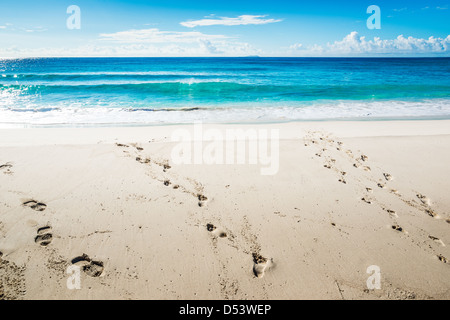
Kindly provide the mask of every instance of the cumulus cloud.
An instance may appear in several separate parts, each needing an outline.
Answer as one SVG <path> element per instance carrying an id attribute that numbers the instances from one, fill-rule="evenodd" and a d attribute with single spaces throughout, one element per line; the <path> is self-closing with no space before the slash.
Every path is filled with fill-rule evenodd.
<path id="1" fill-rule="evenodd" d="M 295 44 L 289 47 L 291 53 L 299 55 L 311 55 L 315 54 L 326 55 L 377 55 L 381 54 L 398 55 L 433 54 L 446 54 L 450 53 L 450 35 L 445 38 L 437 38 L 432 36 L 426 39 L 422 38 L 407 37 L 400 35 L 394 39 L 382 39 L 378 37 L 369 40 L 365 37 L 360 35 L 355 30 L 341 40 L 329 43 L 324 47 L 316 44 L 308 46 L 299 44 Z"/>
<path id="2" fill-rule="evenodd" d="M 242 15 L 235 18 L 226 17 L 214 18 L 207 18 L 193 21 L 189 21 L 181 22 L 181 25 L 189 28 L 193 28 L 199 26 L 203 26 L 222 25 L 226 26 L 249 25 L 259 25 L 273 23 L 283 21 L 279 19 L 265 19 L 268 15 Z"/>
<path id="3" fill-rule="evenodd" d="M 329 51 L 336 53 L 394 53 L 403 54 L 426 53 L 444 53 L 449 52 L 450 44 L 450 35 L 445 38 L 436 38 L 432 36 L 427 39 L 410 37 L 405 37 L 401 34 L 395 39 L 382 40 L 380 37 L 374 37 L 373 40 L 366 40 L 365 36 L 361 36 L 355 31 L 347 35 L 343 40 L 328 44 Z"/>

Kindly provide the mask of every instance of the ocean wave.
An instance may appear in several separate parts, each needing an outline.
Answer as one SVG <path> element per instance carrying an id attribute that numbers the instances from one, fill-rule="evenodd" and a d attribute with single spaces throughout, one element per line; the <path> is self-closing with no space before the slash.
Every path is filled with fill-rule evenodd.
<path id="1" fill-rule="evenodd" d="M 51 106 L 36 108 L 24 108 L 6 109 L 0 108 L 0 127 L 5 125 L 28 126 L 71 126 L 122 125 L 140 125 L 190 123 L 201 121 L 208 123 L 278 122 L 320 120 L 355 120 L 408 119 L 445 119 L 450 118 L 450 99 L 432 99 L 420 101 L 399 101 L 393 100 L 368 102 L 343 100 L 330 102 L 323 101 L 315 103 L 300 105 L 296 104 L 238 105 L 207 106 L 191 107 L 190 106 L 177 108 L 173 107 L 119 108 L 106 108 L 66 107 Z"/>
<path id="2" fill-rule="evenodd" d="M 185 79 L 187 80 L 167 81 L 130 82 L 106 83 L 54 83 L 47 85 L 0 84 L 0 90 L 20 90 L 29 95 L 37 94 L 41 95 L 62 93 L 67 94 L 109 94 L 113 93 L 119 95 L 124 93 L 141 94 L 149 94 L 176 97 L 182 99 L 188 96 L 192 98 L 218 97 L 219 98 L 228 97 L 236 100 L 255 97 L 259 98 L 268 96 L 272 99 L 318 100 L 323 99 L 388 99 L 409 97 L 413 98 L 450 98 L 450 86 L 444 85 L 411 85 L 407 84 L 363 85 L 284 85 L 250 84 L 235 82 L 223 81 L 219 79 L 210 79 L 206 80 L 196 79 Z"/>

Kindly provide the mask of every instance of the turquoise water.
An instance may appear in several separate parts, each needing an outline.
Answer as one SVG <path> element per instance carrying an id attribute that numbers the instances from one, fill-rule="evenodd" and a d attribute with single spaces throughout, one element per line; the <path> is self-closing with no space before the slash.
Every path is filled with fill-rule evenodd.
<path id="1" fill-rule="evenodd" d="M 212 122 L 275 122 L 279 121 L 349 119 L 356 120 L 450 118 L 450 58 L 259 58 L 75 58 L 0 60 L 0 125 L 104 125 L 182 123 L 197 121 Z"/>

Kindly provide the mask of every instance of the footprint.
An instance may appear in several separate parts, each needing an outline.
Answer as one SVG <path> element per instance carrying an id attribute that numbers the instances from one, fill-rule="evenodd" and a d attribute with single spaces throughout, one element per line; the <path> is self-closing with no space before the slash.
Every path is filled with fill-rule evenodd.
<path id="1" fill-rule="evenodd" d="M 333 168 L 329 165 L 328 164 L 324 165 L 325 168 L 329 169 Z"/>
<path id="2" fill-rule="evenodd" d="M 197 194 L 197 197 L 199 201 L 198 204 L 199 207 L 201 207 L 205 206 L 206 202 L 208 199 L 207 197 L 201 194 Z"/>
<path id="3" fill-rule="evenodd" d="M 223 231 L 218 229 L 217 227 L 212 224 L 208 223 L 206 226 L 207 230 L 217 236 L 221 238 L 223 238 L 227 237 L 227 233 Z"/>
<path id="4" fill-rule="evenodd" d="M 367 161 L 368 160 L 368 156 L 364 155 L 361 155 L 361 160 L 363 161 Z"/>
<path id="5" fill-rule="evenodd" d="M 361 200 L 367 203 L 367 204 L 371 204 L 372 203 L 368 198 L 367 200 L 364 196 Z"/>
<path id="6" fill-rule="evenodd" d="M 39 228 L 37 231 L 37 235 L 35 238 L 35 243 L 45 247 L 45 246 L 49 245 L 52 241 L 53 237 L 51 233 L 51 227 L 49 226 L 44 226 L 46 227 Z"/>
<path id="7" fill-rule="evenodd" d="M 264 276 L 265 270 L 269 267 L 272 262 L 271 258 L 270 260 L 266 258 L 255 252 L 253 253 L 252 254 L 254 266 L 253 264 L 253 272 L 254 276 L 258 278 L 262 278 Z"/>
<path id="8" fill-rule="evenodd" d="M 170 180 L 165 180 L 164 183 L 165 186 L 169 186 L 171 184 Z"/>
<path id="9" fill-rule="evenodd" d="M 99 261 L 95 261 L 91 259 L 88 255 L 84 254 L 82 256 L 72 259 L 71 263 L 75 265 L 81 266 L 83 271 L 89 276 L 92 277 L 98 277 L 102 275 L 104 270 L 104 266 L 103 262 Z"/>
<path id="10" fill-rule="evenodd" d="M 367 187 L 366 190 L 367 192 L 372 193 L 373 193 L 373 189 L 369 187 Z"/>
<path id="11" fill-rule="evenodd" d="M 398 225 L 394 225 L 393 224 L 392 229 L 400 232 L 403 232 L 403 228 Z"/>
<path id="12" fill-rule="evenodd" d="M 396 212 L 394 210 L 386 209 L 386 210 L 389 214 L 394 215 L 396 216 Z"/>
<path id="13" fill-rule="evenodd" d="M 429 238 L 434 241 L 440 244 L 440 245 L 445 247 L 445 243 L 444 245 L 443 241 L 436 237 L 429 235 Z"/>
<path id="14" fill-rule="evenodd" d="M 338 181 L 344 184 L 347 184 L 346 180 L 343 178 L 339 179 Z"/>
<path id="15" fill-rule="evenodd" d="M 36 211 L 44 211 L 46 209 L 47 205 L 43 203 L 38 202 L 34 200 L 31 200 L 24 202 L 23 205 L 24 206 L 28 207 Z"/>
<path id="16" fill-rule="evenodd" d="M 143 159 L 140 157 L 136 157 L 136 161 L 141 163 L 142 164 L 147 164 L 151 162 L 152 161 L 148 158 Z"/>
<path id="17" fill-rule="evenodd" d="M 7 164 L 0 165 L 0 170 L 3 169 L 10 168 L 13 166 L 9 163 L 5 163 Z"/>
<path id="18" fill-rule="evenodd" d="M 36 243 L 42 246 L 46 246 L 50 244 L 52 240 L 53 237 L 52 234 L 49 233 L 49 234 L 40 235 L 35 237 L 35 243 Z"/>
<path id="19" fill-rule="evenodd" d="M 125 144 L 117 143 L 116 142 L 116 146 L 121 147 L 129 148 L 129 146 Z"/>
<path id="20" fill-rule="evenodd" d="M 393 178 L 391 174 L 387 173 L 383 173 L 384 177 L 387 181 L 389 181 L 393 180 Z"/>
<path id="21" fill-rule="evenodd" d="M 396 211 L 388 209 L 385 210 L 392 216 L 397 218 L 398 216 L 396 212 Z"/>
<path id="22" fill-rule="evenodd" d="M 372 171 L 370 170 L 372 169 L 368 166 L 364 166 L 363 169 L 368 172 Z"/>
<path id="23" fill-rule="evenodd" d="M 386 186 L 380 183 L 378 183 L 377 186 L 382 189 L 386 188 L 384 187 Z"/>
<path id="24" fill-rule="evenodd" d="M 431 217 L 435 218 L 437 215 L 432 209 L 426 209 L 425 212 Z"/>
<path id="25" fill-rule="evenodd" d="M 4 173 L 5 174 L 12 174 L 12 171 L 10 169 L 12 168 L 12 164 L 8 162 L 9 163 L 6 163 L 2 165 L 0 165 L 0 170 L 5 170 Z"/>
<path id="26" fill-rule="evenodd" d="M 441 255 L 438 255 L 437 257 L 439 260 L 440 261 L 447 264 L 448 263 L 449 263 L 448 259 Z"/>
<path id="27" fill-rule="evenodd" d="M 416 195 L 419 200 L 425 205 L 430 205 L 430 199 L 427 197 L 421 194 L 418 194 Z"/>

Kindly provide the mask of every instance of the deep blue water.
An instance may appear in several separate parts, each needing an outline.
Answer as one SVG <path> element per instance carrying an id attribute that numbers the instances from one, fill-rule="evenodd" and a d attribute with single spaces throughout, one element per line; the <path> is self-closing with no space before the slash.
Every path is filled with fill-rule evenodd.
<path id="1" fill-rule="evenodd" d="M 256 58 L 72 58 L 0 60 L 0 124 L 43 125 L 75 125 L 180 123 L 201 120 L 207 122 L 237 122 L 348 119 L 372 120 L 381 119 L 450 118 L 450 58 Z"/>

